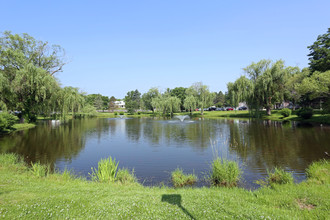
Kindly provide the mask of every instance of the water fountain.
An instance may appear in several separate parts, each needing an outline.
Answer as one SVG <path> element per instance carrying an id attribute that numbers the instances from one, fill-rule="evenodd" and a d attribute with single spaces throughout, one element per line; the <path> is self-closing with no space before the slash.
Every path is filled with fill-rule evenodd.
<path id="1" fill-rule="evenodd" d="M 119 115 L 120 120 L 121 119 L 125 118 L 125 115 Z"/>
<path id="2" fill-rule="evenodd" d="M 174 117 L 177 118 L 182 122 L 187 118 L 189 119 L 191 118 L 187 115 L 178 115 Z"/>

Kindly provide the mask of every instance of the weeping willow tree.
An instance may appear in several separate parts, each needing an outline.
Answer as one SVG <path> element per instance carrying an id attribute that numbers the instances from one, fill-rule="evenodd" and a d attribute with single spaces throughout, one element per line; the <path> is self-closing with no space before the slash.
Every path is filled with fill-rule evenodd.
<path id="1" fill-rule="evenodd" d="M 169 113 L 171 116 L 172 117 L 174 113 L 179 111 L 180 109 L 181 100 L 179 98 L 172 96 L 171 97 L 169 92 L 164 92 L 166 93 L 161 94 L 156 97 L 152 99 L 151 104 L 154 109 L 158 112 L 159 112 L 164 116 Z"/>
<path id="2" fill-rule="evenodd" d="M 274 62 L 270 60 L 263 60 L 252 64 L 243 69 L 249 78 L 243 76 L 238 79 L 233 83 L 227 83 L 228 90 L 228 94 L 230 98 L 232 105 L 237 106 L 239 102 L 246 101 L 250 111 L 254 116 L 259 117 L 259 110 L 262 108 L 266 108 L 267 115 L 271 115 L 271 110 L 276 102 L 280 102 L 284 100 L 284 96 L 286 89 L 286 81 L 288 78 L 290 71 L 284 66 L 284 62 L 281 60 Z"/>
<path id="3" fill-rule="evenodd" d="M 192 95 L 188 96 L 187 96 L 184 101 L 184 108 L 188 110 L 190 113 L 191 115 L 192 113 L 192 112 L 195 108 L 196 110 L 197 105 L 197 101 L 195 97 Z"/>
<path id="4" fill-rule="evenodd" d="M 11 101 L 16 104 L 15 109 L 21 112 L 22 114 L 21 120 L 26 119 L 30 121 L 36 121 L 36 115 L 42 113 L 43 105 L 48 102 L 53 94 L 59 86 L 58 82 L 42 68 L 38 68 L 31 64 L 27 64 L 27 65 L 19 70 L 11 83 Z"/>
<path id="5" fill-rule="evenodd" d="M 202 82 L 198 82 L 196 83 L 195 83 L 190 87 L 186 90 L 187 95 L 190 96 L 194 96 L 197 102 L 197 105 L 201 108 L 201 112 L 202 116 L 204 112 L 204 108 L 208 107 L 213 104 L 213 101 L 215 97 L 215 94 L 209 91 L 209 87 L 207 85 L 203 85 L 203 83 Z"/>

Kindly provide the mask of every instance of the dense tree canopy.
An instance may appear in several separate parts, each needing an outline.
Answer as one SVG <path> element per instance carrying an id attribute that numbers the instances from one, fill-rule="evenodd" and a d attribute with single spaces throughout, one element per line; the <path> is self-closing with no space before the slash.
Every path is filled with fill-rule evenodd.
<path id="1" fill-rule="evenodd" d="M 137 89 L 134 91 L 129 91 L 125 97 L 125 107 L 129 113 L 133 114 L 136 110 L 140 108 L 140 104 L 141 94 Z"/>
<path id="2" fill-rule="evenodd" d="M 312 72 L 316 71 L 323 72 L 330 70 L 330 27 L 327 32 L 327 33 L 318 36 L 316 41 L 310 46 L 308 47 L 310 51 L 310 54 L 308 54 L 310 63 L 309 64 L 312 71 Z"/>

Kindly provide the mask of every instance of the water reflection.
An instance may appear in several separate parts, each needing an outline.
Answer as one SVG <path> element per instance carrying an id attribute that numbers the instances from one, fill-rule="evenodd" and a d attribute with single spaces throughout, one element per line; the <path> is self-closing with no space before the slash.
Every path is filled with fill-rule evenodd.
<path id="1" fill-rule="evenodd" d="M 229 119 L 213 120 L 209 119 L 193 121 L 192 123 L 170 123 L 166 120 L 154 119 L 125 119 L 115 118 L 113 119 L 93 119 L 73 120 L 66 124 L 55 126 L 45 122 L 32 129 L 15 133 L 0 138 L 0 152 L 15 152 L 24 157 L 28 163 L 38 161 L 62 168 L 68 166 L 85 175 L 89 172 L 91 166 L 97 166 L 97 162 L 102 158 L 110 156 L 116 157 L 120 162 L 120 166 L 135 168 L 137 176 L 143 181 L 148 178 L 152 178 L 157 182 L 168 180 L 169 172 L 179 166 L 189 173 L 193 171 L 197 174 L 207 171 L 213 156 L 211 144 L 213 140 L 221 155 L 239 160 L 243 166 L 245 179 L 252 182 L 265 174 L 267 169 L 271 169 L 275 166 L 281 166 L 299 176 L 311 162 L 325 157 L 324 151 L 329 151 L 330 135 L 330 130 L 328 126 L 302 126 L 297 123 L 284 123 L 278 122 Z"/>

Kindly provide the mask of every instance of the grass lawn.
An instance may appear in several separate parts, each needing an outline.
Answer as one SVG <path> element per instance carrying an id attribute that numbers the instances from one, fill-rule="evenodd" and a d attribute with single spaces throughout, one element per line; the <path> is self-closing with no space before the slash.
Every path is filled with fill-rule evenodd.
<path id="1" fill-rule="evenodd" d="M 328 219 L 330 211 L 330 191 L 329 178 L 326 178 L 326 182 L 319 182 L 315 178 L 299 184 L 276 185 L 272 188 L 267 187 L 254 191 L 250 191 L 239 188 L 182 188 L 176 189 L 164 187 L 144 187 L 138 184 L 132 184 L 124 185 L 117 183 L 112 184 L 93 182 L 73 177 L 66 174 L 51 174 L 45 177 L 35 177 L 32 171 L 10 154 L 2 154 L 0 158 L 0 219 L 46 219 L 50 218 L 59 219 L 162 219 Z M 325 173 L 329 175 L 329 166 L 323 168 Z"/>

